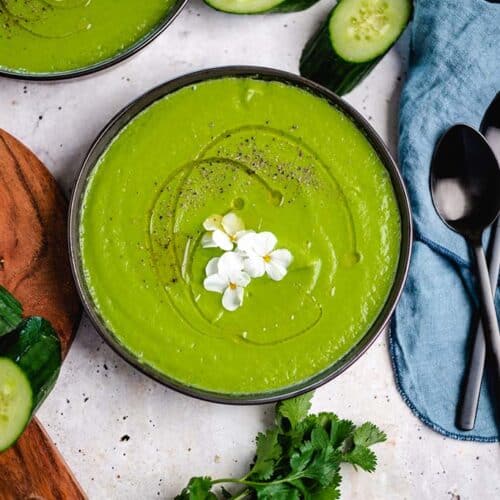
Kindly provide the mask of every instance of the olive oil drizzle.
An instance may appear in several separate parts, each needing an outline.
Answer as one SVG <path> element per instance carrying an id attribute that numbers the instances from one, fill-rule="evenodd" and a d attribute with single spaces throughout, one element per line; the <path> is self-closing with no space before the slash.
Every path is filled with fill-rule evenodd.
<path id="1" fill-rule="evenodd" d="M 173 247 L 173 253 L 176 260 L 175 264 L 177 273 L 188 287 L 191 301 L 193 306 L 206 323 L 213 326 L 214 322 L 206 316 L 196 302 L 194 291 L 190 281 L 190 277 L 192 273 L 193 254 L 200 243 L 203 234 L 201 231 L 195 238 L 194 243 L 189 246 L 186 260 L 179 258 L 180 252 L 175 240 L 174 231 L 175 222 L 183 187 L 190 175 L 198 166 L 206 164 L 209 165 L 219 163 L 228 163 L 236 168 L 244 170 L 249 170 L 246 164 L 227 158 L 220 157 L 199 159 L 201 155 L 198 155 L 196 159 L 177 169 L 170 175 L 161 187 L 153 202 L 152 206 L 149 212 L 149 221 L 153 219 L 156 205 L 167 187 L 180 175 L 182 175 L 179 188 L 174 193 L 173 213 L 168 222 L 168 230 L 171 243 Z M 172 306 L 183 320 L 192 328 L 202 334 L 206 334 L 202 330 L 196 327 L 180 310 L 175 303 L 169 291 L 170 286 L 166 284 L 165 289 Z M 269 193 L 273 193 L 273 190 L 265 180 L 254 172 L 252 175 Z M 148 232 L 148 245 L 153 256 L 154 249 L 153 235 L 151 229 L 151 223 L 149 223 L 150 230 Z M 158 269 L 158 264 L 153 257 L 153 264 L 157 269 L 158 273 L 161 279 L 161 269 Z M 183 260 L 187 262 L 183 266 Z M 221 334 L 218 338 L 224 338 Z"/>
<path id="2" fill-rule="evenodd" d="M 246 125 L 230 130 L 226 131 L 220 134 L 207 145 L 203 149 L 200 153 L 197 158 L 203 158 L 208 151 L 224 140 L 226 136 L 236 134 L 242 132 L 255 130 L 270 133 L 280 137 L 288 141 L 306 151 L 309 155 L 315 159 L 330 179 L 334 188 L 338 193 L 341 200 L 350 230 L 349 238 L 351 238 L 352 252 L 357 254 L 357 246 L 355 226 L 353 216 L 346 196 L 338 180 L 325 163 L 313 149 L 300 138 L 281 130 L 265 125 Z"/>
<path id="3" fill-rule="evenodd" d="M 154 257 L 154 236 L 152 232 L 152 224 L 157 204 L 167 188 L 181 176 L 178 187 L 173 193 L 172 213 L 167 223 L 170 244 L 172 245 L 175 262 L 176 273 L 189 290 L 190 302 L 200 318 L 211 328 L 210 332 L 205 331 L 194 324 L 187 315 L 182 312 L 171 293 L 171 283 L 166 284 L 164 289 L 173 308 L 182 320 L 198 333 L 207 336 L 227 339 L 227 335 L 215 334 L 213 328 L 221 316 L 212 319 L 206 316 L 198 304 L 190 278 L 192 274 L 193 254 L 199 246 L 203 231 L 188 240 L 189 244 L 181 253 L 175 238 L 175 224 L 183 189 L 190 176 L 200 164 L 225 163 L 251 173 L 252 177 L 266 189 L 272 198 L 275 191 L 258 172 L 245 162 L 220 156 L 214 157 L 206 157 L 211 151 L 216 146 L 226 138 L 238 133 L 257 131 L 278 136 L 307 152 L 321 167 L 337 193 L 343 207 L 349 233 L 353 255 L 357 255 L 357 243 L 353 215 L 346 196 L 338 180 L 321 158 L 301 139 L 291 134 L 266 125 L 247 125 L 222 132 L 208 143 L 200 152 L 193 161 L 175 170 L 163 183 L 153 201 L 148 217 L 149 228 L 147 245 L 150 250 L 153 262 L 160 278 L 163 270 L 158 269 L 158 263 Z M 318 312 L 308 326 L 282 339 L 271 341 L 265 339 L 254 339 L 247 336 L 234 335 L 232 340 L 257 345 L 273 345 L 287 342 L 304 334 L 320 322 L 323 312 L 322 307 L 311 290 L 304 293 Z"/>

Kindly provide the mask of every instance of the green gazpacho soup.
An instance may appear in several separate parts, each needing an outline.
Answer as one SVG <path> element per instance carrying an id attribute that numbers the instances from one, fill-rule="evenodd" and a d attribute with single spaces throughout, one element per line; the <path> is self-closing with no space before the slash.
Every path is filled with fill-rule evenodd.
<path id="1" fill-rule="evenodd" d="M 227 394 L 246 394 L 270 391 L 299 383 L 322 371 L 347 353 L 364 335 L 380 313 L 392 287 L 399 258 L 401 234 L 400 214 L 389 174 L 365 136 L 345 114 L 321 98 L 291 85 L 242 77 L 215 79 L 185 87 L 153 103 L 124 127 L 99 160 L 88 181 L 81 208 L 79 237 L 85 280 L 98 313 L 118 341 L 144 364 L 186 385 Z M 226 249 L 207 244 L 225 214 L 255 233 L 241 233 L 250 245 L 258 232 L 266 235 L 269 248 L 252 262 L 266 271 L 262 277 L 241 280 L 245 270 L 224 285 L 241 303 L 228 310 L 219 293 L 212 293 L 223 277 L 211 276 L 210 268 L 222 262 Z M 240 242 L 219 228 L 219 241 L 232 240 L 237 259 Z M 280 277 L 268 270 L 275 256 L 282 264 Z"/>
<path id="2" fill-rule="evenodd" d="M 175 0 L 0 0 L 0 68 L 10 72 L 38 74 L 63 72 L 87 67 L 111 58 L 132 46 L 160 24 L 174 5 Z"/>

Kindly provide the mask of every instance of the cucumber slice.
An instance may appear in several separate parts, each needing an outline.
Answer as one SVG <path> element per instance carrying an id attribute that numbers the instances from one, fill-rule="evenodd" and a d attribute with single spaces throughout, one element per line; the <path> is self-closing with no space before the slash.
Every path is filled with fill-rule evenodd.
<path id="1" fill-rule="evenodd" d="M 11 360 L 7 358 L 0 358 L 0 452 L 5 450 L 15 443 L 26 427 L 31 417 L 33 405 L 32 395 L 32 390 L 29 382 L 23 371 Z"/>
<path id="2" fill-rule="evenodd" d="M 60 341 L 48 321 L 38 317 L 32 317 L 23 321 L 18 329 L 9 335 L 3 337 L 0 343 L 0 452 L 4 451 L 14 443 L 24 430 L 33 415 L 55 384 L 61 366 L 61 354 Z"/>
<path id="3" fill-rule="evenodd" d="M 347 93 L 363 80 L 399 38 L 410 20 L 412 12 L 412 0 L 341 0 L 333 9 L 324 24 L 306 45 L 301 56 L 300 67 L 300 74 L 325 86 L 340 95 Z"/>
<path id="4" fill-rule="evenodd" d="M 6 289 L 0 286 L 0 337 L 9 333 L 19 326 L 22 320 L 22 306 Z"/>
<path id="5" fill-rule="evenodd" d="M 285 13 L 301 11 L 307 9 L 320 0 L 204 0 L 206 4 L 215 9 L 226 13 L 239 14 Z"/>

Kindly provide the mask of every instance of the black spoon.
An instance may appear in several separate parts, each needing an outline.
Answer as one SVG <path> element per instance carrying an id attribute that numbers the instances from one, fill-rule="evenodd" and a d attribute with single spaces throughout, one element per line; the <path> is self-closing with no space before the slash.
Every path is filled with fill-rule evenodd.
<path id="1" fill-rule="evenodd" d="M 457 414 L 456 424 L 459 429 L 466 431 L 472 430 L 475 424 L 485 363 L 486 348 L 482 324 L 479 322 L 474 338 L 472 351 L 464 379 L 463 390 Z M 492 148 L 498 161 L 500 162 L 500 92 L 488 108 L 481 123 L 480 130 Z M 500 266 L 500 226 L 498 218 L 493 225 L 490 242 L 488 263 L 491 288 L 494 294 L 497 285 Z"/>
<path id="2" fill-rule="evenodd" d="M 481 307 L 481 317 L 487 349 L 491 359 L 493 369 L 495 390 L 500 390 L 500 335 L 485 255 L 481 241 L 484 230 L 494 222 L 500 211 L 500 168 L 493 152 L 483 136 L 471 127 L 460 124 L 450 128 L 439 141 L 432 160 L 430 176 L 430 185 L 433 202 L 438 214 L 446 225 L 466 239 L 471 247 L 476 263 L 475 269 L 478 282 L 478 294 Z"/>

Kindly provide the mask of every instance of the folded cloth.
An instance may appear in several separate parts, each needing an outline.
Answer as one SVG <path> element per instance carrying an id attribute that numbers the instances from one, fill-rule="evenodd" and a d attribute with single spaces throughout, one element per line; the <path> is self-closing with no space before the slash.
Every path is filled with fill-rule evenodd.
<path id="1" fill-rule="evenodd" d="M 390 347 L 398 388 L 409 407 L 423 422 L 438 432 L 457 439 L 493 442 L 499 440 L 500 430 L 497 402 L 487 383 L 483 383 L 475 430 L 463 433 L 455 425 L 456 409 L 459 399 L 461 385 L 471 347 L 471 339 L 476 321 L 477 301 L 469 251 L 464 239 L 446 227 L 435 212 L 429 192 L 429 169 L 436 141 L 451 125 L 465 123 L 477 128 L 487 107 L 500 89 L 500 5 L 481 0 L 416 0 L 411 28 L 411 49 L 409 74 L 401 97 L 399 155 L 402 172 L 407 185 L 413 210 L 415 239 L 408 280 L 391 325 Z M 496 307 L 500 312 L 500 296 L 497 288 Z"/>

